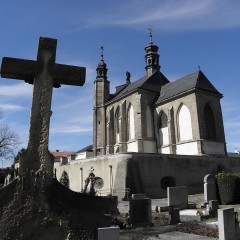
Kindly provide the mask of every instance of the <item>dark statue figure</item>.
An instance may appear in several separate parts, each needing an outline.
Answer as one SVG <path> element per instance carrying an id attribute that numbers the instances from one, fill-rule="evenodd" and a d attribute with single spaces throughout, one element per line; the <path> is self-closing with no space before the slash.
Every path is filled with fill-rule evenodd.
<path id="1" fill-rule="evenodd" d="M 95 180 L 95 174 L 93 172 L 94 170 L 92 166 L 91 169 L 89 171 L 89 175 L 86 179 L 85 181 L 85 185 L 83 193 L 90 195 L 95 196 L 96 193 L 94 188 Z"/>
<path id="2" fill-rule="evenodd" d="M 132 83 L 131 82 L 130 80 L 131 76 L 130 71 L 129 73 L 126 69 L 126 84 Z"/>

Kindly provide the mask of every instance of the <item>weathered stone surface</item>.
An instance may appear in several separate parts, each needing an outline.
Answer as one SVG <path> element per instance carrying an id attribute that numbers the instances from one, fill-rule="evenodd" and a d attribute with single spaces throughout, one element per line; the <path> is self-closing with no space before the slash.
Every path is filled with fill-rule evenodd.
<path id="1" fill-rule="evenodd" d="M 130 215 L 130 222 L 134 225 L 140 225 L 144 224 L 149 225 L 152 223 L 152 214 L 151 203 L 151 199 L 149 198 L 142 198 L 144 199 L 130 200 L 130 205 L 129 209 Z"/>
<path id="2" fill-rule="evenodd" d="M 224 209 L 218 209 L 218 218 L 219 236 L 219 240 L 232 240 L 237 239 L 235 234 L 236 232 L 235 223 L 235 219 L 234 208 L 228 208 Z"/>
<path id="3" fill-rule="evenodd" d="M 188 206 L 188 191 L 187 186 L 180 186 L 176 187 L 169 187 L 167 188 L 168 198 L 168 206 L 177 207 L 175 206 L 180 207 L 187 208 Z"/>
<path id="4" fill-rule="evenodd" d="M 67 239 L 85 239 L 93 239 L 95 230 L 99 227 L 110 227 L 108 226 L 99 226 L 99 220 L 104 214 L 116 211 L 117 203 L 116 198 L 112 197 L 100 197 L 90 196 L 74 192 L 63 186 L 55 179 L 49 179 L 44 182 L 40 178 L 38 184 L 33 177 L 30 175 L 24 179 L 17 178 L 7 186 L 0 189 L 0 235 L 2 240 L 9 239 L 21 239 L 48 240 L 56 239 L 60 240 Z"/>
<path id="5" fill-rule="evenodd" d="M 81 68 L 70 66 L 55 64 L 56 50 L 57 39 L 40 38 L 37 60 L 36 62 L 27 60 L 4 58 L 1 68 L 1 76 L 9 78 L 23 79 L 34 85 L 28 146 L 26 151 L 20 156 L 20 162 L 19 177 L 6 186 L 0 189 L 0 236 L 1 240 L 14 239 L 30 240 L 28 239 L 41 240 L 59 239 L 57 240 L 93 239 L 95 231 L 99 227 L 108 227 L 110 221 L 99 221 L 107 214 L 116 213 L 117 207 L 117 199 L 114 197 L 96 197 L 74 192 L 60 184 L 56 179 L 52 179 L 53 171 L 53 156 L 48 152 L 49 130 L 51 111 L 52 88 L 61 86 L 59 84 L 79 85 L 83 85 L 85 80 L 85 68 Z"/>

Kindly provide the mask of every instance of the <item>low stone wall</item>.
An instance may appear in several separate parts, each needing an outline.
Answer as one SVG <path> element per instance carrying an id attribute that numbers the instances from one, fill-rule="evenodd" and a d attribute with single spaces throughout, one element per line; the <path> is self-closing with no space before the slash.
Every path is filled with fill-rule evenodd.
<path id="1" fill-rule="evenodd" d="M 6 186 L 0 189 L 0 239 L 21 239 L 50 240 L 55 239 L 62 240 L 67 239 L 71 240 L 78 239 L 95 239 L 94 236 L 98 227 L 109 227 L 111 224 L 111 218 L 109 214 L 116 213 L 117 207 L 117 199 L 114 197 L 96 197 L 74 192 L 63 186 L 56 179 L 46 178 L 42 178 L 38 181 L 40 177 L 36 178 L 29 175 L 21 179 L 18 178 Z"/>
<path id="2" fill-rule="evenodd" d="M 240 171 L 240 158 L 221 157 L 207 156 L 186 156 L 146 154 L 132 154 L 132 162 L 133 169 L 128 172 L 133 171 L 139 176 L 134 178 L 139 180 L 137 182 L 132 179 L 126 185 L 132 185 L 130 188 L 134 191 L 147 193 L 148 196 L 152 198 L 167 197 L 167 190 L 162 187 L 163 184 L 162 179 L 168 177 L 172 177 L 175 181 L 176 186 L 188 186 L 188 194 L 194 194 L 203 192 L 203 179 L 206 174 L 215 174 L 220 167 L 224 171 L 236 172 Z"/>
<path id="3" fill-rule="evenodd" d="M 110 184 L 110 174 L 109 165 L 112 165 L 113 184 L 113 188 L 117 190 L 115 194 L 120 198 L 124 197 L 124 193 L 120 191 L 126 188 L 130 188 L 131 193 L 146 193 L 149 198 L 161 198 L 167 196 L 166 184 L 170 181 L 170 184 L 174 184 L 177 186 L 188 186 L 188 194 L 203 193 L 203 179 L 206 174 L 215 174 L 220 168 L 224 171 L 236 172 L 240 172 L 240 157 L 214 156 L 193 156 L 181 155 L 159 154 L 150 154 L 129 153 L 125 154 L 119 154 L 99 157 L 86 160 L 74 161 L 67 165 L 54 165 L 57 170 L 57 179 L 60 179 L 62 172 L 65 171 L 69 174 L 70 188 L 75 191 L 80 191 L 81 189 L 80 168 L 83 168 L 83 180 L 88 176 L 88 172 L 91 167 L 95 169 L 94 174 L 98 177 L 104 178 L 104 190 L 108 191 Z"/>

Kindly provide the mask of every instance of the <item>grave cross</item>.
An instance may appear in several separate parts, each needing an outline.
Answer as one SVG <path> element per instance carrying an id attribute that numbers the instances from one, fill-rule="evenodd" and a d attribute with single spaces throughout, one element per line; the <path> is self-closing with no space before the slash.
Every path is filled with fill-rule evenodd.
<path id="1" fill-rule="evenodd" d="M 2 61 L 1 70 L 1 77 L 6 78 L 12 78 L 22 80 L 33 84 L 33 89 L 32 104 L 30 122 L 28 146 L 26 151 L 20 158 L 19 174 L 23 174 L 27 169 L 35 171 L 41 170 L 48 173 L 51 177 L 53 174 L 53 157 L 48 150 L 50 117 L 52 113 L 51 111 L 52 91 L 53 87 L 60 87 L 61 84 L 70 85 L 82 86 L 85 82 L 86 69 L 83 67 L 79 67 L 60 64 L 55 63 L 57 40 L 55 39 L 40 37 L 37 57 L 37 61 L 4 57 Z"/>

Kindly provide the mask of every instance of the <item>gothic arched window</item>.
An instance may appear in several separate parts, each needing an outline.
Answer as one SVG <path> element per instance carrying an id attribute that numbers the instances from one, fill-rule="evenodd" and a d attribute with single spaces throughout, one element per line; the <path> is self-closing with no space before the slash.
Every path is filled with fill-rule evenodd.
<path id="1" fill-rule="evenodd" d="M 135 130 L 134 115 L 134 110 L 132 105 L 130 104 L 129 108 L 128 109 L 128 115 L 127 113 L 128 119 L 128 127 L 127 131 L 128 135 L 128 140 L 132 140 L 135 139 Z"/>
<path id="2" fill-rule="evenodd" d="M 206 127 L 205 132 L 206 130 L 206 139 L 213 140 L 217 139 L 216 138 L 216 130 L 215 119 L 213 111 L 210 105 L 208 104 L 207 103 L 204 109 L 205 127 Z"/>
<path id="3" fill-rule="evenodd" d="M 69 179 L 68 175 L 66 171 L 63 171 L 62 175 L 60 179 L 60 183 L 66 187 L 69 188 Z"/>
<path id="4" fill-rule="evenodd" d="M 164 145 L 168 145 L 169 143 L 169 134 L 167 121 L 168 121 L 167 115 L 163 112 L 160 114 L 159 123 L 159 134 L 160 146 Z"/>
<path id="5" fill-rule="evenodd" d="M 118 143 L 119 143 L 119 139 L 120 125 L 120 111 L 119 107 L 118 107 L 115 114 L 115 119 L 114 124 L 115 122 L 115 142 Z"/>
<path id="6" fill-rule="evenodd" d="M 179 136 L 179 140 L 182 141 L 187 140 L 191 140 L 193 137 L 192 132 L 192 128 L 191 115 L 189 110 L 185 105 L 181 105 L 179 110 L 178 113 L 178 118 Z"/>

